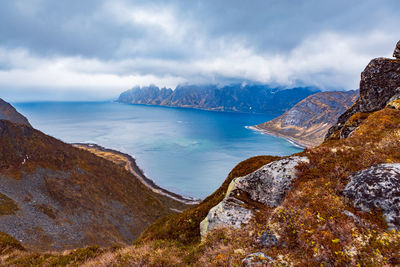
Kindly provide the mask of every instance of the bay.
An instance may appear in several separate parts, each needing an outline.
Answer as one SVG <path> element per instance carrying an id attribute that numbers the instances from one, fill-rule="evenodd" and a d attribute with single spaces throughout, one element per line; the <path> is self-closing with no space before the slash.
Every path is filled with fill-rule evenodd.
<path id="1" fill-rule="evenodd" d="M 167 107 L 123 104 L 114 102 L 26 102 L 28 103 L 12 103 L 20 112 L 26 116 L 35 128 L 68 143 L 94 143 L 126 153 L 135 157 L 139 166 L 147 176 L 161 186 L 171 191 L 187 196 L 203 198 L 215 191 L 223 182 L 231 169 L 238 163 L 247 158 L 258 155 L 288 155 L 302 150 L 284 139 L 258 133 L 244 127 L 257 124 L 273 119 L 277 114 L 254 114 L 219 112 L 180 108 L 171 108 Z"/>

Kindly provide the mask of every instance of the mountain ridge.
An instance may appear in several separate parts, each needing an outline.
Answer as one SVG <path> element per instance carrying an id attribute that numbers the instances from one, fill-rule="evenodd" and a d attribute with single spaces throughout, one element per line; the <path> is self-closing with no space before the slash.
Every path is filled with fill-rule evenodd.
<path id="1" fill-rule="evenodd" d="M 175 90 L 164 88 L 159 88 L 153 85 L 146 87 L 136 87 L 122 93 L 117 100 L 117 102 L 132 104 L 140 104 L 202 109 L 217 111 L 239 112 L 254 113 L 273 113 L 278 114 L 282 113 L 301 100 L 317 91 L 315 88 L 307 87 L 300 87 L 287 89 L 273 88 L 266 85 L 245 85 L 235 84 L 222 87 L 214 85 L 183 85 L 177 86 Z"/>

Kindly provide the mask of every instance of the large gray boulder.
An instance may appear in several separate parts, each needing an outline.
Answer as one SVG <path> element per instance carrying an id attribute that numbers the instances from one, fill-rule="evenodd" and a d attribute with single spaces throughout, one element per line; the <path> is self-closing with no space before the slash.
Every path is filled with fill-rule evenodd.
<path id="1" fill-rule="evenodd" d="M 343 193 L 347 197 L 353 201 L 354 207 L 366 212 L 379 209 L 382 210 L 389 227 L 393 229 L 400 229 L 400 164 L 380 164 L 358 172 L 350 176 L 350 181 L 346 186 Z"/>
<path id="2" fill-rule="evenodd" d="M 398 59 L 400 59 L 400 41 L 398 41 L 396 47 L 394 51 L 393 56 L 394 57 Z"/>
<path id="3" fill-rule="evenodd" d="M 255 203 L 245 203 L 241 196 L 245 195 L 249 200 L 248 202 L 255 202 L 273 208 L 279 206 L 283 201 L 287 192 L 291 187 L 291 182 L 296 176 L 296 166 L 302 162 L 309 162 L 308 157 L 301 157 L 295 156 L 289 158 L 278 160 L 265 165 L 247 176 L 235 178 L 230 184 L 225 198 L 217 205 L 210 210 L 207 216 L 200 224 L 200 231 L 202 236 L 206 235 L 209 231 L 218 227 L 225 227 L 230 226 L 236 228 L 240 228 L 242 224 L 248 223 L 253 216 L 252 205 Z"/>

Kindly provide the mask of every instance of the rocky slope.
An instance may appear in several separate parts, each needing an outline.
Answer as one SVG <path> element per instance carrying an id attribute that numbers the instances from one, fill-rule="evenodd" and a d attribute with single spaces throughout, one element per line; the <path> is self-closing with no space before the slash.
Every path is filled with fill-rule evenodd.
<path id="1" fill-rule="evenodd" d="M 356 100 L 358 96 L 358 91 L 353 90 L 344 92 L 334 91 L 336 92 L 319 92 L 308 97 L 298 103 L 282 115 L 270 121 L 257 125 L 249 127 L 250 128 L 273 135 L 286 138 L 304 147 L 311 147 L 321 144 L 329 128 L 337 121 L 338 117 L 352 105 Z"/>
<path id="2" fill-rule="evenodd" d="M 187 107 L 201 109 L 221 111 L 261 113 L 269 113 L 280 114 L 287 110 L 304 98 L 316 92 L 316 90 L 311 88 L 295 88 L 283 90 L 276 88 L 271 88 L 265 85 L 247 85 L 243 86 L 239 84 L 237 85 L 231 85 L 220 88 L 215 85 L 207 85 L 203 86 L 195 85 L 185 85 L 177 86 L 175 90 L 164 88 L 160 89 L 156 86 L 142 87 L 137 87 L 122 93 L 117 101 L 124 103 L 139 104 L 156 105 L 178 107 Z"/>
<path id="3" fill-rule="evenodd" d="M 160 217 L 173 213 L 179 209 L 185 209 L 187 205 L 170 197 L 154 192 L 123 167 L 83 150 L 64 143 L 24 124 L 13 123 L 7 120 L 0 120 L 0 231 L 7 234 L 20 241 L 23 246 L 35 250 L 57 250 L 91 245 L 110 246 L 114 244 L 127 244 L 135 240 L 146 227 Z"/>
<path id="4" fill-rule="evenodd" d="M 15 123 L 22 124 L 29 126 L 31 126 L 27 118 L 25 117 L 21 114 L 11 105 L 0 98 L 0 120 L 8 120 Z"/>

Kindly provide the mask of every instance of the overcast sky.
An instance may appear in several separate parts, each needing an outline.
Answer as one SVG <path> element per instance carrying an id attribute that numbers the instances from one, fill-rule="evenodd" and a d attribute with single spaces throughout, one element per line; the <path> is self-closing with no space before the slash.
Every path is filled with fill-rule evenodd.
<path id="1" fill-rule="evenodd" d="M 335 89 L 357 89 L 360 73 L 372 57 L 391 57 L 395 44 L 400 38 L 400 0 L 338 0 L 332 1 L 310 0 L 299 1 L 293 0 L 212 0 L 208 1 L 184 0 L 180 1 L 76 0 L 61 1 L 47 0 L 0 0 L 0 96 L 11 101 L 40 100 L 81 100 L 114 99 L 121 92 L 134 86 L 154 84 L 173 88 L 180 83 L 225 83 L 249 81 L 287 86 L 308 85 L 330 90 Z"/>

